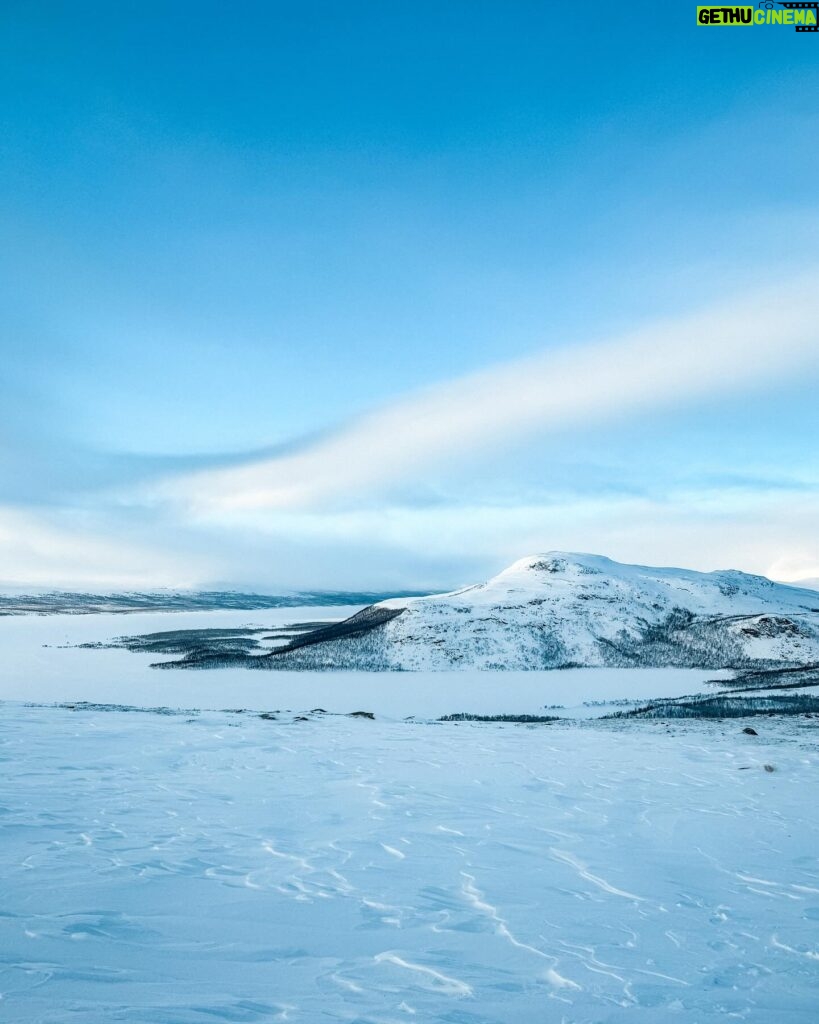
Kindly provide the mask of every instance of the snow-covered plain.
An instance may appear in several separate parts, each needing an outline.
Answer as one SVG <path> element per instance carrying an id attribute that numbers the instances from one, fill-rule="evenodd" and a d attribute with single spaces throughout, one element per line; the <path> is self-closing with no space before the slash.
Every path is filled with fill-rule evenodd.
<path id="1" fill-rule="evenodd" d="M 763 720 L 758 739 L 741 733 L 741 723 L 592 722 L 538 727 L 395 723 L 324 716 L 302 722 L 217 713 L 164 715 L 6 705 L 0 707 L 2 842 L 0 849 L 0 1015 L 16 1024 L 174 1024 L 291 1021 L 399 1022 L 417 1020 L 470 1024 L 705 1021 L 815 1022 L 819 1005 L 819 821 L 814 813 L 819 761 L 814 720 Z"/>
<path id="2" fill-rule="evenodd" d="M 543 672 L 346 672 L 156 671 L 156 655 L 62 646 L 151 631 L 332 620 L 356 609 L 287 610 L 0 618 L 0 1019 L 20 1024 L 195 1024 L 201 1022 L 343 1021 L 364 1024 L 420 1020 L 467 1024 L 581 1024 L 742 1021 L 752 1024 L 813 1024 L 819 1015 L 819 823 L 815 813 L 819 760 L 816 718 L 753 718 L 759 737 L 742 734 L 745 721 L 595 721 L 617 698 L 636 700 L 707 690 L 716 673 L 669 669 L 592 669 Z M 537 713 L 557 703 L 564 721 L 541 726 L 430 722 L 444 712 Z M 75 701 L 199 710 L 167 713 L 53 706 Z M 375 721 L 344 716 L 357 709 L 376 713 Z"/>

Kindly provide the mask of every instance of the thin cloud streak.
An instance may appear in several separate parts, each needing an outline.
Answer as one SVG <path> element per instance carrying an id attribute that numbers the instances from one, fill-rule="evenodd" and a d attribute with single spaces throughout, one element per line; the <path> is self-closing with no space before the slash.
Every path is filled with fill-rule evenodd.
<path id="1" fill-rule="evenodd" d="M 404 480 L 421 479 L 429 466 L 530 435 L 596 423 L 757 388 L 794 377 L 819 364 L 819 273 L 814 272 L 798 281 L 739 298 L 715 308 L 648 326 L 615 338 L 511 362 L 412 394 L 391 406 L 370 413 L 303 450 L 230 468 L 193 473 L 162 481 L 153 490 L 152 497 L 182 502 L 207 519 L 209 512 L 275 509 L 308 509 Z"/>

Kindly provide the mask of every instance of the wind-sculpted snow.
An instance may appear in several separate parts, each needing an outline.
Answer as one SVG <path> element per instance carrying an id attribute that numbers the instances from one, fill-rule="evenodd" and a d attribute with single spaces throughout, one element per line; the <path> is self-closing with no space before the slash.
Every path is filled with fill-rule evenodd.
<path id="1" fill-rule="evenodd" d="M 524 726 L 459 722 L 424 725 L 321 716 L 269 718 L 229 713 L 132 714 L 109 708 L 30 707 L 0 704 L 0 823 L 0 1016 L 17 1024 L 160 1024 L 432 1021 L 453 1024 L 662 1024 L 674 1021 L 815 1024 L 819 984 L 819 826 L 812 799 L 819 775 L 815 720 L 754 719 L 758 735 L 744 735 L 740 723 L 628 721 Z"/>

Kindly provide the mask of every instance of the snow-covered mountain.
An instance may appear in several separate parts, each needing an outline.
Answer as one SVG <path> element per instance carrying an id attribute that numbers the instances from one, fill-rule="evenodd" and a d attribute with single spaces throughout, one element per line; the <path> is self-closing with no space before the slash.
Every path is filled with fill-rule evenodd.
<path id="1" fill-rule="evenodd" d="M 306 634 L 272 655 L 270 667 L 419 670 L 470 669 L 534 669 L 573 666 L 672 666 L 714 668 L 819 664 L 819 596 L 816 592 L 776 583 L 762 577 L 731 570 L 705 573 L 673 568 L 655 568 L 622 564 L 598 555 L 551 552 L 521 559 L 488 582 L 443 595 L 378 602 L 337 626 Z"/>

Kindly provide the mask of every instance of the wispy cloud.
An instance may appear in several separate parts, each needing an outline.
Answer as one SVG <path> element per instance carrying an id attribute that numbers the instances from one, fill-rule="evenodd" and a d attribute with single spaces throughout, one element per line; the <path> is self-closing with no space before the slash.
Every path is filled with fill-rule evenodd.
<path id="1" fill-rule="evenodd" d="M 763 388 L 819 366 L 819 272 L 815 271 L 794 282 L 734 298 L 720 306 L 644 326 L 628 334 L 510 362 L 412 394 L 389 406 L 374 411 L 303 449 L 233 467 L 169 477 L 152 489 L 153 496 L 183 502 L 205 518 L 227 512 L 309 509 L 398 482 L 422 478 L 432 465 L 525 437 L 653 411 L 727 394 Z"/>

